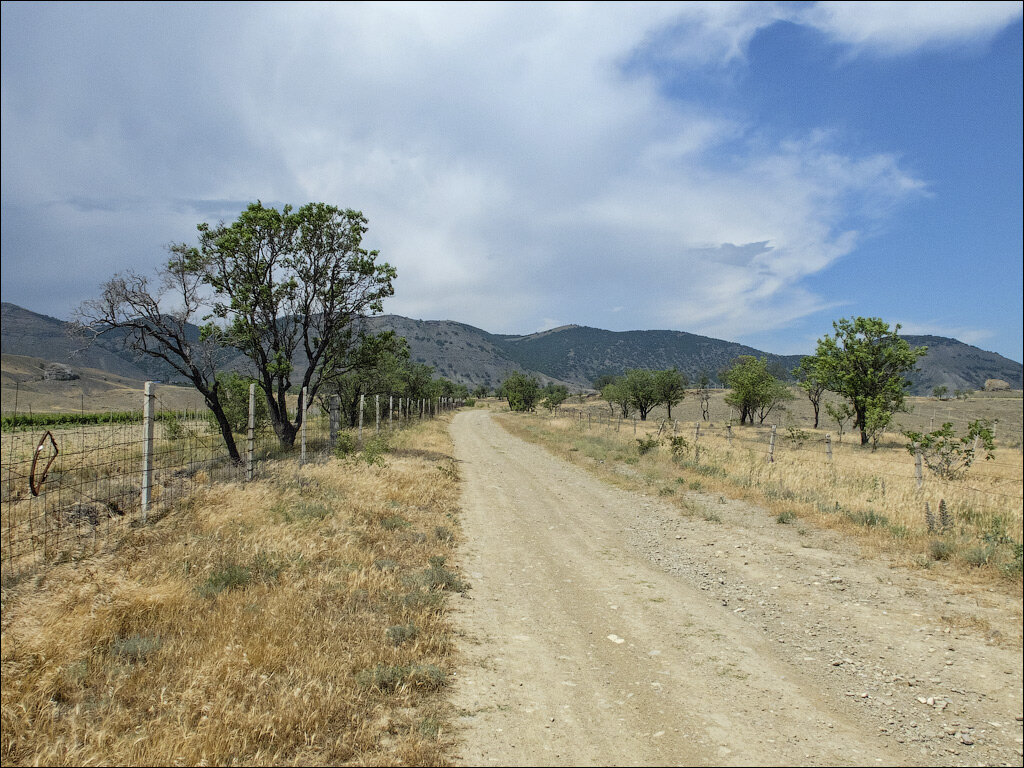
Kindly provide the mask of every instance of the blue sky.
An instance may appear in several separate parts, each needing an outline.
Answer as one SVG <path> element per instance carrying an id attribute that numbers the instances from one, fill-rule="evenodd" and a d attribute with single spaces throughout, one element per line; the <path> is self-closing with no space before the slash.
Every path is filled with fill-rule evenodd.
<path id="1" fill-rule="evenodd" d="M 743 342 L 775 353 L 809 352 L 837 318 L 865 314 L 903 325 L 904 332 L 952 336 L 1019 361 L 1022 355 L 1022 3 L 951 3 L 243 4 L 2 3 L 2 299 L 64 319 L 111 275 L 129 268 L 151 274 L 166 257 L 167 242 L 194 242 L 196 223 L 232 219 L 252 200 L 278 205 L 321 201 L 362 210 L 371 223 L 366 243 L 398 269 L 396 292 L 385 311 L 423 319 L 452 319 L 500 333 L 527 333 L 571 322 L 613 330 L 677 329 Z"/>

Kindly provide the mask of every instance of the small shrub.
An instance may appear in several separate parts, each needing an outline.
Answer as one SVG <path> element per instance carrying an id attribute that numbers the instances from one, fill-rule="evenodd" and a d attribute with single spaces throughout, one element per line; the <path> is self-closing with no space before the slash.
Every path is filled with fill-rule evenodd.
<path id="1" fill-rule="evenodd" d="M 225 591 L 248 586 L 252 577 L 252 573 L 250 569 L 235 563 L 229 563 L 222 568 L 210 574 L 204 583 L 197 590 L 201 597 L 211 598 Z"/>
<path id="2" fill-rule="evenodd" d="M 111 646 L 111 650 L 114 655 L 131 662 L 141 661 L 161 646 L 161 640 L 159 636 L 140 635 L 136 633 L 126 637 L 118 637 Z"/>
<path id="3" fill-rule="evenodd" d="M 648 437 L 644 438 L 637 438 L 636 441 L 638 444 L 638 453 L 642 456 L 649 453 L 658 447 L 659 441 L 657 438 Z"/>
<path id="4" fill-rule="evenodd" d="M 688 487 L 691 490 L 696 491 L 700 491 L 703 487 L 703 486 L 700 480 L 694 480 L 689 482 Z"/>
<path id="5" fill-rule="evenodd" d="M 942 561 L 950 559 L 954 553 L 954 548 L 953 544 L 945 540 L 933 540 L 929 545 L 929 555 L 932 560 L 937 561 Z"/>
<path id="6" fill-rule="evenodd" d="M 379 558 L 374 561 L 373 566 L 379 570 L 386 572 L 398 570 L 399 566 L 398 562 L 389 558 Z"/>
<path id="7" fill-rule="evenodd" d="M 388 439 L 386 435 L 376 435 L 365 442 L 360 458 L 369 465 L 386 466 L 386 462 L 384 458 L 389 449 Z"/>
<path id="8" fill-rule="evenodd" d="M 889 521 L 887 517 L 872 510 L 865 511 L 847 511 L 846 515 L 852 522 L 865 527 L 881 527 L 889 525 Z"/>
<path id="9" fill-rule="evenodd" d="M 663 487 L 658 490 L 658 496 L 671 496 L 675 494 L 675 489 L 668 487 Z"/>
<path id="10" fill-rule="evenodd" d="M 782 511 L 777 514 L 776 519 L 777 523 L 782 524 L 788 524 L 792 522 L 796 519 L 796 513 L 788 509 Z"/>
<path id="11" fill-rule="evenodd" d="M 397 625 L 389 627 L 386 631 L 386 638 L 396 647 L 416 638 L 419 632 L 413 623 L 403 625 Z"/>
<path id="12" fill-rule="evenodd" d="M 679 461 L 686 456 L 689 449 L 688 443 L 684 437 L 680 436 L 673 436 L 668 438 L 668 442 L 673 460 Z"/>
<path id="13" fill-rule="evenodd" d="M 970 565 L 974 567 L 981 567 L 987 565 L 991 560 L 994 553 L 994 549 L 991 545 L 985 546 L 979 545 L 966 550 L 963 554 L 963 559 Z"/>
<path id="14" fill-rule="evenodd" d="M 345 458 L 355 453 L 357 446 L 356 436 L 350 432 L 340 432 L 337 436 L 335 441 L 334 450 L 335 455 L 339 458 Z"/>
<path id="15" fill-rule="evenodd" d="M 383 528 L 390 531 L 396 530 L 408 527 L 412 524 L 400 515 L 392 515 L 381 520 L 380 523 Z"/>
<path id="16" fill-rule="evenodd" d="M 454 540 L 454 534 L 447 526 L 436 526 L 434 530 L 435 538 L 439 541 L 449 543 Z"/>

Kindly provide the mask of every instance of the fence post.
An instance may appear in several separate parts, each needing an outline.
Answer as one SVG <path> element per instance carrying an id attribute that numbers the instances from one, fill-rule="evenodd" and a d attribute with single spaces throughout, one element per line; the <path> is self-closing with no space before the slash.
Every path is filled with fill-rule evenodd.
<path id="1" fill-rule="evenodd" d="M 632 416 L 633 432 L 634 436 L 636 435 L 637 421 L 635 414 Z"/>
<path id="2" fill-rule="evenodd" d="M 726 424 L 726 433 L 727 443 L 731 445 L 732 433 L 731 424 Z"/>
<path id="3" fill-rule="evenodd" d="M 775 446 L 777 425 L 773 424 L 771 429 L 770 444 L 769 461 L 773 463 L 774 461 L 774 452 Z"/>
<path id="4" fill-rule="evenodd" d="M 917 489 L 921 489 L 923 485 L 922 458 L 922 455 L 916 443 L 914 443 L 915 453 L 915 474 Z"/>
<path id="5" fill-rule="evenodd" d="M 831 436 L 828 432 L 825 437 L 826 452 L 828 461 L 831 462 L 833 457 L 832 454 L 832 447 Z"/>
<path id="6" fill-rule="evenodd" d="M 255 400 L 256 396 L 255 391 L 256 387 L 255 383 L 251 383 L 249 387 L 248 419 L 247 423 L 246 472 L 246 480 L 251 481 L 254 476 L 255 422 Z"/>
<path id="7" fill-rule="evenodd" d="M 304 465 L 306 461 L 307 431 L 307 413 L 308 409 L 307 398 L 307 390 L 304 386 L 300 393 L 301 423 L 300 432 L 301 436 L 300 459 L 300 466 Z"/>
<path id="8" fill-rule="evenodd" d="M 695 424 L 694 447 L 694 465 L 699 464 L 699 454 L 700 448 L 699 444 L 700 430 L 700 423 L 698 420 Z"/>
<path id="9" fill-rule="evenodd" d="M 358 443 L 361 448 L 362 445 L 363 421 L 363 417 L 365 402 L 365 395 L 361 394 L 359 401 L 358 431 Z"/>
<path id="10" fill-rule="evenodd" d="M 340 426 L 340 397 L 337 395 L 332 395 L 330 403 L 330 447 L 332 451 L 335 447 Z"/>
<path id="11" fill-rule="evenodd" d="M 380 433 L 380 398 L 379 394 L 375 394 L 375 432 L 378 436 Z"/>
<path id="12" fill-rule="evenodd" d="M 393 430 L 393 420 L 394 398 L 392 393 L 389 397 L 388 423 L 389 431 Z"/>
<path id="13" fill-rule="evenodd" d="M 154 382 L 146 381 L 144 391 L 143 428 L 143 468 L 141 506 L 142 523 L 146 524 L 151 500 L 153 476 L 153 455 L 155 422 L 154 415 Z"/>

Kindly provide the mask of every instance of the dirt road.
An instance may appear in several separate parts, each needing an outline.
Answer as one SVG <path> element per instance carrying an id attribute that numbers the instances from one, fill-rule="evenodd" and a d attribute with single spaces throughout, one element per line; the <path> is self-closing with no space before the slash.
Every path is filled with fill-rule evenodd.
<path id="1" fill-rule="evenodd" d="M 472 586 L 465 600 L 454 600 L 465 659 L 453 691 L 461 715 L 459 761 L 467 765 L 904 765 L 1021 765 L 1021 600 L 994 592 L 961 596 L 922 575 L 863 558 L 835 534 L 779 524 L 762 509 L 716 496 L 689 494 L 687 512 L 656 498 L 613 488 L 567 462 L 509 435 L 482 410 L 459 413 L 451 427 L 464 484 L 463 525 L 467 538 L 460 565 Z"/>

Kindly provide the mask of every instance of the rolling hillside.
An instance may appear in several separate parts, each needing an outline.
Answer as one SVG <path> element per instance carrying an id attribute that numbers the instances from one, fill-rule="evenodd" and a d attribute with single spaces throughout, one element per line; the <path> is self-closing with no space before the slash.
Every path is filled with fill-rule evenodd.
<path id="1" fill-rule="evenodd" d="M 459 322 L 415 320 L 395 315 L 382 315 L 365 320 L 372 331 L 391 330 L 408 340 L 413 360 L 433 366 L 437 374 L 472 387 L 495 387 L 514 370 L 535 375 L 544 382 L 566 383 L 573 389 L 588 388 L 599 375 L 620 374 L 630 368 L 663 369 L 674 365 L 694 381 L 706 373 L 714 382 L 719 372 L 740 354 L 765 355 L 778 371 L 789 371 L 799 362 L 800 356 L 776 355 L 731 342 L 678 331 L 662 330 L 614 332 L 572 324 L 534 334 L 518 336 L 494 334 Z M 174 382 L 176 376 L 152 360 L 136 360 L 112 338 L 82 350 L 67 334 L 68 323 L 5 302 L 2 306 L 2 352 L 6 355 L 27 355 L 80 368 L 90 368 L 137 380 L 158 379 Z M 949 338 L 934 336 L 906 336 L 913 346 L 928 346 L 929 352 L 919 363 L 919 372 L 913 377 L 915 394 L 930 393 L 934 386 L 945 385 L 951 392 L 957 389 L 982 389 L 987 379 L 1002 379 L 1015 389 L 1024 389 L 1024 370 L 1020 363 Z M 241 367 L 244 360 L 236 355 L 233 367 Z"/>

